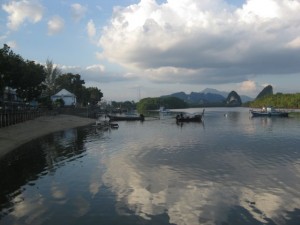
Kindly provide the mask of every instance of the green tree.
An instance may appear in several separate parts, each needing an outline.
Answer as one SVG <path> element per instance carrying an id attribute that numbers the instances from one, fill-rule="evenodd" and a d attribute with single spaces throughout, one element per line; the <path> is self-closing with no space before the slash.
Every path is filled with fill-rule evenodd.
<path id="1" fill-rule="evenodd" d="M 27 101 L 39 98 L 42 91 L 45 89 L 49 99 L 42 99 L 44 103 L 48 104 L 50 100 L 49 96 L 53 94 L 58 90 L 65 89 L 75 94 L 79 103 L 86 105 L 87 103 L 96 104 L 100 101 L 104 94 L 97 88 L 93 87 L 87 88 L 84 86 L 85 82 L 79 74 L 67 73 L 62 75 L 60 69 L 54 66 L 51 60 L 46 60 L 46 67 L 29 60 L 25 60 L 19 55 L 13 52 L 8 45 L 4 44 L 3 48 L 0 49 L 0 97 L 3 96 L 4 90 L 7 86 L 16 90 L 18 96 Z"/>
<path id="2" fill-rule="evenodd" d="M 132 110 L 136 108 L 136 103 L 133 101 L 125 101 L 124 103 L 123 101 L 122 107 L 128 110 L 128 111 Z"/>
<path id="3" fill-rule="evenodd" d="M 122 110 L 129 111 L 136 109 L 136 103 L 133 101 L 129 101 L 121 102 L 113 101 L 112 100 L 111 105 L 114 109 L 118 109 Z"/>
<path id="4" fill-rule="evenodd" d="M 1 89 L 1 94 L 3 94 L 3 89 L 7 86 L 11 87 L 13 88 L 18 86 L 18 82 L 19 76 L 23 71 L 22 71 L 24 67 L 24 62 L 23 58 L 19 55 L 15 54 L 10 48 L 8 45 L 4 44 L 4 46 L 0 51 L 0 63 Z"/>
<path id="5" fill-rule="evenodd" d="M 87 90 L 89 97 L 88 95 L 88 100 L 92 105 L 96 105 L 99 101 L 101 101 L 102 96 L 103 98 L 103 93 L 96 87 L 88 87 Z"/>
<path id="6" fill-rule="evenodd" d="M 4 44 L 3 48 L 0 49 L 0 96 L 2 96 L 4 91 L 4 89 L 6 85 L 7 76 L 7 71 L 9 67 L 8 64 L 8 57 L 10 50 L 9 46 L 5 44 Z"/>
<path id="7" fill-rule="evenodd" d="M 23 64 L 23 68 L 18 77 L 18 79 L 14 87 L 16 90 L 18 96 L 29 101 L 36 99 L 40 96 L 42 92 L 45 87 L 43 83 L 45 79 L 46 75 L 43 66 L 32 61 L 27 61 Z"/>
<path id="8" fill-rule="evenodd" d="M 44 87 L 42 84 L 45 78 L 45 75 L 43 65 L 37 64 L 33 61 L 27 60 L 25 61 L 20 55 L 16 54 L 11 50 L 9 46 L 5 44 L 3 48 L 0 51 L 0 59 L 1 91 L 1 95 L 3 95 L 3 89 L 7 86 L 11 88 L 16 89 L 17 93 L 20 97 L 29 101 L 39 96 L 41 92 Z"/>
<path id="9" fill-rule="evenodd" d="M 264 97 L 257 99 L 249 104 L 249 107 L 253 107 L 258 108 L 265 106 L 273 106 L 277 108 L 299 108 L 300 106 L 300 93 L 292 94 L 286 94 L 278 93 L 274 95 L 268 95 Z"/>

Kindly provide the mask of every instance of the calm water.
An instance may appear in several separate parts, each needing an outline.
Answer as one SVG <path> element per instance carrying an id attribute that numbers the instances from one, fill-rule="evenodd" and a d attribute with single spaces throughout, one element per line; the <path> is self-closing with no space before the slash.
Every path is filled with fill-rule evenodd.
<path id="1" fill-rule="evenodd" d="M 248 109 L 232 108 L 214 108 L 206 110 L 204 123 L 186 123 L 181 126 L 175 123 L 174 115 L 162 116 L 160 120 L 152 118 L 142 122 L 118 122 L 119 129 L 103 130 L 90 126 L 78 129 L 72 129 L 52 134 L 29 143 L 3 158 L 0 162 L 0 225 L 29 224 L 86 224 L 90 225 L 99 224 L 136 224 L 237 225 L 263 225 L 300 225 L 300 117 L 280 118 L 251 118 Z M 188 112 L 197 112 L 203 109 L 189 109 Z"/>

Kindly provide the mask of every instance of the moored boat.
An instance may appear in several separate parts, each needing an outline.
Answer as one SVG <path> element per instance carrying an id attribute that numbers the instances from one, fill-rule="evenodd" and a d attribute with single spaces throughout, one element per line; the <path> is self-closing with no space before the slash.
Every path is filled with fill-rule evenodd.
<path id="1" fill-rule="evenodd" d="M 263 116 L 274 117 L 274 116 L 277 117 L 288 117 L 289 112 L 285 111 L 277 110 L 272 107 L 273 106 L 269 106 L 267 107 L 262 107 L 262 109 L 260 110 L 250 110 L 251 113 L 253 117 Z"/>
<path id="2" fill-rule="evenodd" d="M 204 115 L 205 110 L 204 108 L 202 113 L 200 113 L 189 115 L 184 115 L 182 112 L 181 114 L 176 116 L 176 121 L 177 123 L 188 122 L 202 122 Z"/>
<path id="3" fill-rule="evenodd" d="M 177 115 L 176 118 L 176 122 L 201 122 L 202 120 L 202 115 L 199 114 L 191 116 L 185 116 L 181 114 L 182 115 Z"/>
<path id="4" fill-rule="evenodd" d="M 145 119 L 143 114 L 138 115 L 140 116 L 131 115 L 129 116 L 120 116 L 110 115 L 106 115 L 110 120 L 111 121 L 144 121 L 144 119 Z"/>

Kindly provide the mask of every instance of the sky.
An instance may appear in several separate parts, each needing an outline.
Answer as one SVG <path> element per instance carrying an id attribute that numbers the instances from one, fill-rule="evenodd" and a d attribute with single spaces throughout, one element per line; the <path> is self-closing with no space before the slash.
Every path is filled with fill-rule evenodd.
<path id="1" fill-rule="evenodd" d="M 0 0 L 0 45 L 8 44 L 15 53 L 27 59 L 43 64 L 49 59 L 65 73 L 80 74 L 87 87 L 97 87 L 103 92 L 105 101 L 137 101 L 146 97 L 157 97 L 182 91 L 188 94 L 210 88 L 228 92 L 235 90 L 238 94 L 256 97 L 265 85 L 273 85 L 274 92 L 291 93 L 298 93 L 300 88 L 300 0 L 139 0 L 76 0 L 57 0 L 53 1 L 41 0 Z"/>

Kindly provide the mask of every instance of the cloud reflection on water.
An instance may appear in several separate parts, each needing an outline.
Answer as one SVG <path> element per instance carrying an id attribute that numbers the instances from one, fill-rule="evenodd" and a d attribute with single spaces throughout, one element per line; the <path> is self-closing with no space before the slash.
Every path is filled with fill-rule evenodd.
<path id="1" fill-rule="evenodd" d="M 117 201 L 121 201 L 138 215 L 146 219 L 153 215 L 157 215 L 167 212 L 171 223 L 180 224 L 201 224 L 214 224 L 227 221 L 230 211 L 242 206 L 246 211 L 245 217 L 261 223 L 267 223 L 271 220 L 277 223 L 288 220 L 286 212 L 291 212 L 300 207 L 300 197 L 296 189 L 299 188 L 298 179 L 292 180 L 288 184 L 282 174 L 288 174 L 292 176 L 287 162 L 277 163 L 281 158 L 275 159 L 268 164 L 266 159 L 259 159 L 255 156 L 238 149 L 229 149 L 229 151 L 212 152 L 211 161 L 197 164 L 188 162 L 173 164 L 171 159 L 164 160 L 160 158 L 154 159 L 149 159 L 150 153 L 157 147 L 157 143 L 153 143 L 151 147 L 147 142 L 147 147 L 127 145 L 123 143 L 123 150 L 116 155 L 103 161 L 108 168 L 103 177 L 105 185 L 110 186 L 117 197 Z M 180 155 L 173 154 L 177 151 L 172 148 L 173 159 L 180 161 Z M 160 139 L 160 146 L 169 146 L 169 139 L 162 143 L 163 139 Z M 219 169 L 224 171 L 221 173 L 217 173 Z M 267 166 L 262 166 L 265 160 Z M 176 150 L 180 152 L 181 148 Z"/>
<path id="2" fill-rule="evenodd" d="M 299 217 L 300 201 L 300 153 L 298 148 L 300 140 L 296 132 L 299 126 L 290 126 L 296 122 L 292 120 L 267 120 L 267 125 L 261 120 L 248 119 L 248 113 L 241 115 L 228 113 L 227 118 L 223 116 L 223 111 L 213 115 L 208 109 L 205 130 L 201 124 L 185 124 L 181 127 L 167 119 L 141 123 L 120 123 L 120 128 L 111 132 L 96 131 L 91 129 L 87 135 L 83 131 L 61 133 L 47 137 L 42 141 L 30 144 L 27 150 L 28 155 L 19 154 L 16 161 L 10 161 L 6 167 L 9 177 L 2 171 L 2 178 L 7 187 L 2 194 L 9 199 L 3 207 L 1 222 L 15 221 L 21 223 L 40 224 L 59 223 L 67 218 L 70 225 L 74 221 L 88 221 L 92 224 L 98 224 L 101 219 L 108 224 L 115 224 L 116 220 L 125 220 L 131 224 L 135 224 L 142 220 L 146 224 L 199 224 L 203 225 L 230 224 L 256 225 L 267 224 L 293 224 L 291 220 Z M 10 180 L 13 175 L 16 185 L 10 186 Z M 24 173 L 22 179 L 18 180 L 20 173 Z"/>

